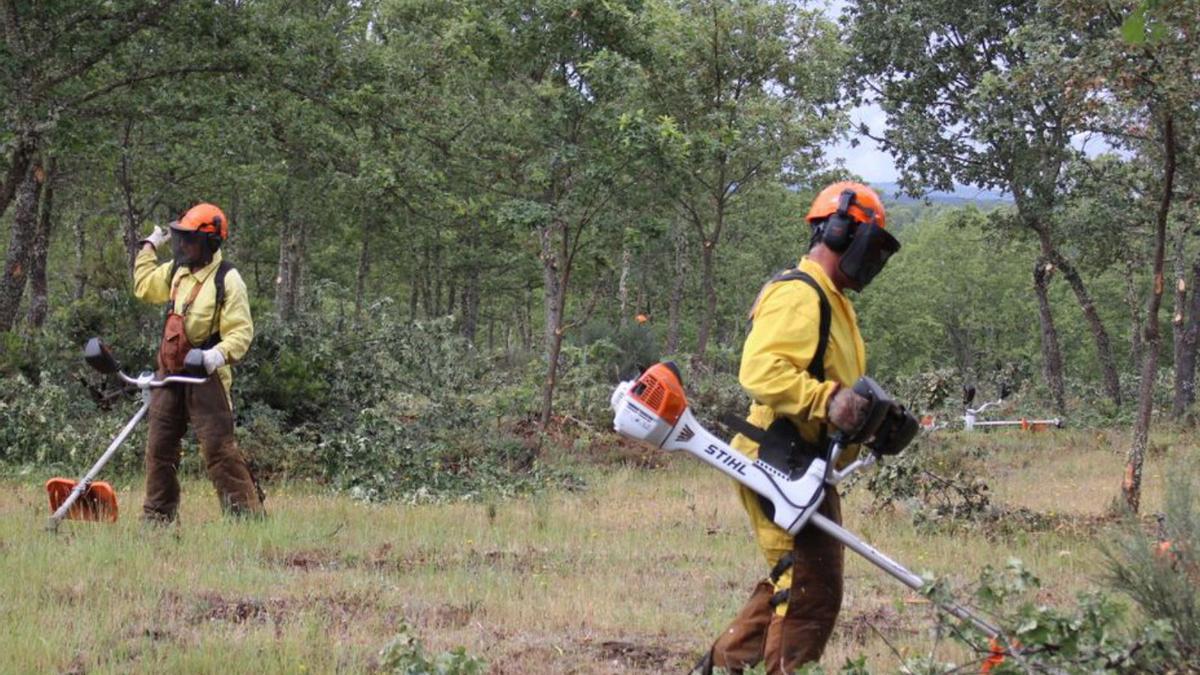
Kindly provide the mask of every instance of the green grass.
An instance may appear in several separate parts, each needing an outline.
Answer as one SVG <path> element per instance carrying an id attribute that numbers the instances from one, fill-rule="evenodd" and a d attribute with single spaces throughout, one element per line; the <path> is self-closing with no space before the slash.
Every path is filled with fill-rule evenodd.
<path id="1" fill-rule="evenodd" d="M 586 491 L 548 493 L 523 499 L 413 506 L 364 504 L 302 484 L 272 486 L 265 522 L 232 522 L 220 519 L 212 489 L 204 480 L 185 483 L 181 526 L 143 530 L 136 520 L 141 489 L 118 484 L 123 516 L 114 526 L 67 522 L 56 536 L 42 530 L 48 511 L 39 481 L 7 481 L 0 492 L 0 672 L 354 672 L 372 669 L 379 649 L 407 622 L 433 652 L 461 645 L 487 660 L 494 672 L 553 673 L 681 672 L 687 668 L 732 617 L 757 578 L 765 572 L 728 479 L 683 456 L 659 469 L 593 467 Z M 916 531 L 905 512 L 864 515 L 870 496 L 861 485 L 849 493 L 844 506 L 848 527 L 914 570 L 948 574 L 961 583 L 972 581 L 981 566 L 1019 557 L 1044 580 L 1040 601 L 1067 606 L 1077 591 L 1097 585 L 1099 566 L 1095 528 L 1072 527 L 991 537 L 975 531 L 939 534 Z M 1075 431 L 1040 434 L 946 435 L 941 443 L 952 448 L 979 448 L 968 461 L 988 476 L 995 501 L 1045 512 L 1093 517 L 1104 513 L 1119 486 L 1124 448 L 1122 434 Z M 823 662 L 831 667 L 860 652 L 879 673 L 895 671 L 897 654 L 956 653 L 957 646 L 931 636 L 930 606 L 864 561 L 848 553 L 846 596 L 840 623 Z M 1147 462 L 1144 512 L 1160 509 L 1164 469 L 1197 456 L 1194 439 L 1180 435 L 1155 439 L 1162 450 Z"/>

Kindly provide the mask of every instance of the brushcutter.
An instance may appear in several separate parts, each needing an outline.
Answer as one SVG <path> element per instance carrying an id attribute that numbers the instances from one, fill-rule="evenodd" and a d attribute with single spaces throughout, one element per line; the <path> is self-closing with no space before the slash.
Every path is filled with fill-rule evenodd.
<path id="1" fill-rule="evenodd" d="M 768 461 L 762 457 L 752 460 L 703 427 L 696 419 L 688 405 L 677 367 L 670 362 L 652 365 L 635 380 L 620 383 L 611 396 L 615 430 L 622 435 L 670 451 L 682 450 L 694 455 L 765 498 L 773 505 L 772 521 L 791 535 L 812 524 L 916 592 L 925 586 L 922 578 L 817 511 L 828 486 L 834 485 L 885 456 L 899 453 L 919 431 L 917 419 L 896 403 L 871 378 L 863 377 L 854 385 L 854 391 L 870 402 L 863 423 L 852 433 L 837 432 L 823 453 L 808 456 L 798 465 L 793 462 Z M 995 640 L 1001 633 L 997 627 L 966 607 L 956 603 L 938 601 L 939 608 L 958 618 L 969 622 Z M 844 447 L 861 442 L 863 455 L 840 471 L 834 468 Z"/>
<path id="2" fill-rule="evenodd" d="M 187 354 L 184 364 L 186 375 L 172 375 L 156 380 L 153 372 L 143 372 L 135 378 L 124 373 L 108 347 L 98 338 L 92 338 L 85 344 L 84 357 L 89 366 L 106 375 L 116 375 L 125 382 L 138 388 L 141 393 L 142 405 L 127 423 L 93 466 L 77 481 L 57 476 L 46 482 L 52 513 L 47 524 L 47 530 L 55 533 L 62 519 L 115 522 L 119 513 L 115 492 L 109 483 L 94 480 L 136 426 L 147 413 L 150 405 L 150 390 L 173 383 L 198 384 L 207 381 L 207 373 L 203 363 L 202 350 L 194 349 Z"/>
<path id="3" fill-rule="evenodd" d="M 970 407 L 974 399 L 976 391 L 974 386 L 964 386 L 964 413 L 960 418 L 963 423 L 963 430 L 968 431 L 983 430 L 1007 427 L 1019 428 L 1023 431 L 1040 431 L 1052 428 L 1062 428 L 1064 424 L 1062 418 L 1040 419 L 1032 419 L 1022 418 L 1014 420 L 980 420 L 978 416 L 989 408 L 1002 404 L 1008 393 L 1007 387 L 1002 387 L 999 399 L 987 402 L 976 408 Z M 947 427 L 948 423 L 936 423 L 932 416 L 922 419 L 922 426 L 928 431 L 936 431 Z"/>

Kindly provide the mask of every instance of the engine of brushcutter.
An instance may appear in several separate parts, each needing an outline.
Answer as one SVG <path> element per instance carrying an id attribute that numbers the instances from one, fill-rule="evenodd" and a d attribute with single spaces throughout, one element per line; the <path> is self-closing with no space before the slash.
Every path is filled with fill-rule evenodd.
<path id="1" fill-rule="evenodd" d="M 878 456 L 899 453 L 915 436 L 919 428 L 916 419 L 889 397 L 879 385 L 869 378 L 861 378 L 853 390 L 869 401 L 863 423 L 851 433 L 836 433 L 828 447 L 816 456 L 809 457 L 806 466 L 779 466 L 760 459 L 751 459 L 701 426 L 689 409 L 677 367 L 668 362 L 656 364 L 642 373 L 637 379 L 619 384 L 611 397 L 615 430 L 626 437 L 646 442 L 668 451 L 686 450 L 773 503 L 773 521 L 791 534 L 798 532 L 812 516 L 823 499 L 826 485 L 837 483 L 859 468 L 874 462 Z M 834 465 L 843 447 L 855 443 L 864 443 L 871 452 L 841 471 L 834 470 Z"/>

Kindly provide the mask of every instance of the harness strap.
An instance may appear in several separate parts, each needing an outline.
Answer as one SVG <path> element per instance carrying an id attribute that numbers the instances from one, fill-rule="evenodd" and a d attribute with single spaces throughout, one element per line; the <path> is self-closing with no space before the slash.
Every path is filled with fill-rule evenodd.
<path id="1" fill-rule="evenodd" d="M 789 601 L 790 595 L 790 589 L 784 589 L 775 593 L 770 600 L 770 605 L 773 609 Z"/>
<path id="2" fill-rule="evenodd" d="M 781 271 L 763 286 L 755 300 L 750 311 L 749 317 L 752 321 L 759 304 L 768 287 L 776 283 L 791 281 L 802 281 L 812 288 L 817 294 L 819 299 L 820 317 L 818 343 L 813 357 L 807 369 L 810 375 L 819 381 L 824 382 L 826 378 L 825 373 L 825 356 L 828 345 L 831 326 L 831 308 L 828 298 L 820 284 L 809 274 L 797 268 Z"/>
<path id="3" fill-rule="evenodd" d="M 215 305 L 209 337 L 200 347 L 204 349 L 212 348 L 222 340 L 219 329 L 219 318 L 224 304 L 226 293 L 225 280 L 228 272 L 236 268 L 228 261 L 222 260 L 215 271 L 210 277 L 214 279 L 215 287 Z M 164 312 L 164 318 L 169 316 L 174 310 L 179 284 L 183 277 L 175 278 L 180 266 L 173 262 L 170 276 L 172 283 L 170 298 Z M 180 314 L 185 317 L 208 279 L 194 284 Z"/>
<path id="4" fill-rule="evenodd" d="M 789 551 L 777 562 L 770 572 L 770 578 L 773 583 L 777 583 L 779 579 L 794 563 L 794 553 Z"/>

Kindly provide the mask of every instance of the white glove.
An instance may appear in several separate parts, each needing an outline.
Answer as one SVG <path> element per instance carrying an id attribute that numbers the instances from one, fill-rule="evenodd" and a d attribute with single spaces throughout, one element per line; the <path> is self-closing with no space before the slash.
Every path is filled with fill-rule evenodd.
<path id="1" fill-rule="evenodd" d="M 203 351 L 203 361 L 206 371 L 211 374 L 226 363 L 225 358 L 219 349 L 213 348 Z"/>
<path id="2" fill-rule="evenodd" d="M 152 232 L 143 241 L 149 243 L 154 246 L 156 250 L 160 248 L 165 243 L 170 240 L 171 235 L 169 229 L 165 229 L 159 226 L 155 226 Z"/>

